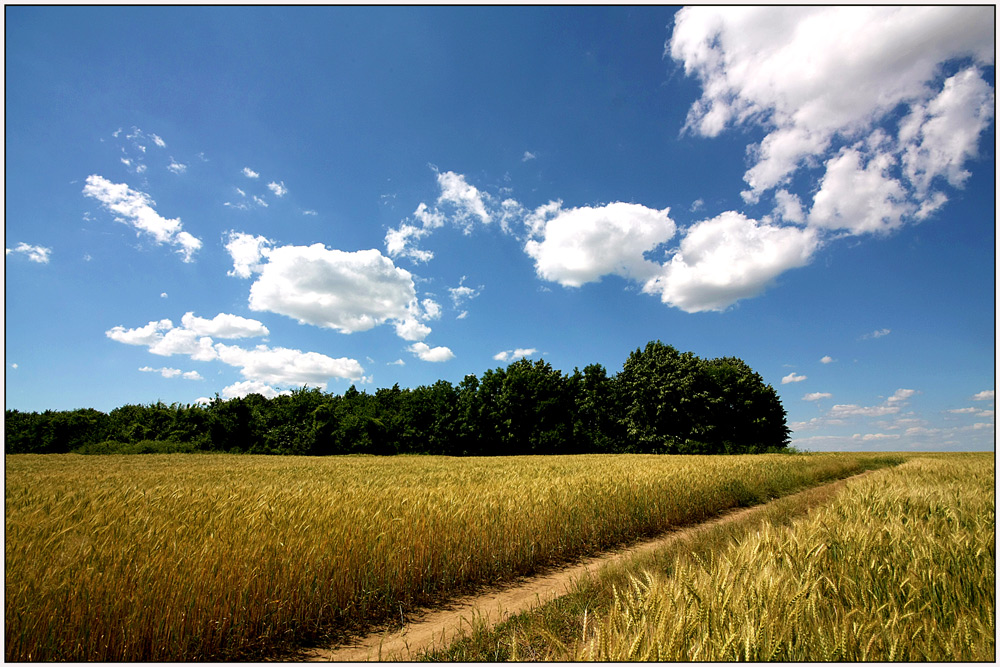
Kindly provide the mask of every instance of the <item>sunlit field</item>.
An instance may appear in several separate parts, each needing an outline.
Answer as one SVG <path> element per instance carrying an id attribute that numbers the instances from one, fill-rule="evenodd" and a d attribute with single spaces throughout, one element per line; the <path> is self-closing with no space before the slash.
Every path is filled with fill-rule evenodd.
<path id="1" fill-rule="evenodd" d="M 6 660 L 134 661 L 226 659 L 264 657 L 300 643 L 324 641 L 395 617 L 416 604 L 437 600 L 455 591 L 530 573 L 543 566 L 706 518 L 728 508 L 758 503 L 826 480 L 897 462 L 893 456 L 841 454 L 680 457 L 641 455 L 485 458 L 405 457 L 278 457 L 219 455 L 82 456 L 74 455 L 10 455 L 6 457 Z"/>
<path id="2" fill-rule="evenodd" d="M 764 527 L 742 543 L 700 559 L 680 555 L 669 573 L 645 570 L 615 595 L 613 608 L 605 617 L 592 618 L 589 630 L 573 650 L 554 657 L 565 660 L 638 661 L 989 661 L 995 661 L 995 473 L 992 453 L 923 457 L 853 482 L 829 505 L 787 528 Z"/>

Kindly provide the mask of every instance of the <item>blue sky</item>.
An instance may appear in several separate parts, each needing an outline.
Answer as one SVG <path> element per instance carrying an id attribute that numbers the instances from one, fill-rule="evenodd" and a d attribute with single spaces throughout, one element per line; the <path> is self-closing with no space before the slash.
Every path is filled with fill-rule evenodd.
<path id="1" fill-rule="evenodd" d="M 995 43 L 993 7 L 939 8 L 343 8 L 99 8 L 6 7 L 5 406 L 22 410 L 93 408 L 283 391 L 306 384 L 332 391 L 455 382 L 526 354 L 567 372 L 597 361 L 616 373 L 630 352 L 655 338 L 705 357 L 738 356 L 781 394 L 798 448 L 814 450 L 992 450 L 994 435 L 995 323 Z"/>

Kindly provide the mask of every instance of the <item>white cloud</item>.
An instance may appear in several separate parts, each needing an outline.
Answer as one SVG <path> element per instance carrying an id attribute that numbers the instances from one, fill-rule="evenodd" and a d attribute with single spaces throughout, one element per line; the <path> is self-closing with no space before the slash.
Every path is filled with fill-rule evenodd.
<path id="1" fill-rule="evenodd" d="M 980 392 L 979 392 L 972 396 L 971 400 L 977 401 L 988 400 L 994 400 L 995 394 L 995 390 L 985 390 Z"/>
<path id="2" fill-rule="evenodd" d="M 440 315 L 440 307 L 433 300 L 425 299 L 422 305 L 418 302 L 412 274 L 396 265 L 376 249 L 348 252 L 326 248 L 323 244 L 272 247 L 266 238 L 232 233 L 227 248 L 234 260 L 234 274 L 247 277 L 252 273 L 260 274 L 250 288 L 249 305 L 252 310 L 273 312 L 291 317 L 302 323 L 334 329 L 342 333 L 365 331 L 385 323 L 395 324 L 397 335 L 407 340 L 423 340 L 432 330 L 421 322 Z"/>
<path id="3" fill-rule="evenodd" d="M 809 401 L 816 401 L 824 399 L 832 398 L 832 394 L 823 392 L 816 392 L 812 393 L 809 393 L 804 396 L 802 400 Z"/>
<path id="4" fill-rule="evenodd" d="M 243 398 L 251 394 L 259 394 L 268 399 L 274 398 L 280 395 L 290 395 L 291 391 L 287 390 L 283 391 L 279 391 L 267 384 L 259 381 L 251 380 L 244 381 L 235 383 L 224 388 L 221 393 L 222 398 L 226 399 Z"/>
<path id="5" fill-rule="evenodd" d="M 527 161 L 536 159 L 537 156 L 533 153 L 529 151 L 525 151 L 522 157 L 522 162 L 527 162 Z"/>
<path id="6" fill-rule="evenodd" d="M 907 194 L 900 182 L 888 176 L 888 171 L 895 161 L 892 156 L 882 153 L 875 156 L 865 165 L 863 156 L 857 150 L 844 148 L 839 155 L 826 162 L 826 172 L 821 182 L 820 189 L 814 196 L 813 205 L 808 217 L 810 225 L 831 229 L 844 229 L 853 234 L 872 233 L 885 233 L 902 226 L 904 217 L 915 213 L 915 206 L 907 201 Z"/>
<path id="7" fill-rule="evenodd" d="M 279 347 L 273 348 L 262 345 L 249 349 L 219 343 L 214 346 L 219 359 L 225 363 L 239 368 L 242 375 L 247 379 L 280 386 L 294 386 L 309 385 L 324 389 L 330 379 L 337 378 L 359 380 L 363 375 L 363 368 L 356 360 L 347 358 L 332 358 L 322 354 Z"/>
<path id="8" fill-rule="evenodd" d="M 870 433 L 872 434 L 855 434 L 851 437 L 856 440 L 866 441 L 891 440 L 899 439 L 901 436 L 898 434 Z"/>
<path id="9" fill-rule="evenodd" d="M 640 282 L 652 279 L 662 267 L 657 263 L 646 259 L 645 255 L 675 236 L 676 225 L 669 215 L 669 208 L 657 210 L 636 204 L 617 202 L 598 207 L 562 208 L 560 202 L 551 202 L 533 212 L 527 222 L 531 237 L 525 244 L 525 252 L 535 260 L 535 268 L 539 277 L 570 287 L 577 287 L 600 279 L 604 275 L 613 274 Z"/>
<path id="10" fill-rule="evenodd" d="M 262 198 L 256 195 L 252 195 L 252 199 L 258 206 L 266 208 L 270 205 Z"/>
<path id="11" fill-rule="evenodd" d="M 122 326 L 116 326 L 105 332 L 106 336 L 118 342 L 131 345 L 140 345 L 149 346 L 154 345 L 163 339 L 163 332 L 174 328 L 170 319 L 163 319 L 159 321 L 150 321 L 146 326 L 133 329 L 126 329 Z"/>
<path id="12" fill-rule="evenodd" d="M 828 355 L 826 355 L 820 359 L 820 362 L 824 364 L 829 364 L 834 362 L 837 361 Z"/>
<path id="13" fill-rule="evenodd" d="M 947 79 L 940 93 L 924 105 L 915 105 L 908 118 L 901 123 L 900 138 L 906 145 L 903 161 L 905 173 L 921 196 L 928 191 L 934 178 L 942 177 L 952 186 L 960 188 L 971 174 L 962 167 L 966 160 L 976 156 L 979 136 L 993 118 L 994 92 L 977 68 L 968 68 Z"/>
<path id="14" fill-rule="evenodd" d="M 176 174 L 181 174 L 185 172 L 187 168 L 187 165 L 178 162 L 171 158 L 171 162 L 167 167 L 168 170 Z"/>
<path id="15" fill-rule="evenodd" d="M 905 404 L 906 401 L 913 396 L 919 393 L 917 390 L 909 389 L 898 389 L 894 394 L 887 399 L 887 404 L 892 405 L 899 403 Z"/>
<path id="16" fill-rule="evenodd" d="M 125 184 L 116 184 L 96 174 L 87 177 L 84 195 L 95 199 L 111 212 L 117 215 L 116 219 L 137 229 L 153 237 L 158 244 L 168 243 L 179 246 L 178 252 L 185 262 L 191 262 L 193 253 L 202 247 L 201 241 L 182 229 L 180 218 L 166 219 L 159 215 L 154 209 L 155 202 L 146 194 L 132 189 Z"/>
<path id="17" fill-rule="evenodd" d="M 424 250 L 417 248 L 417 242 L 428 234 L 430 230 L 403 223 L 398 228 L 388 230 L 385 237 L 386 252 L 392 257 L 407 257 L 418 264 L 431 260 L 434 256 L 431 251 Z"/>
<path id="18" fill-rule="evenodd" d="M 278 183 L 273 181 L 267 184 L 267 186 L 277 197 L 283 197 L 288 191 L 283 182 Z"/>
<path id="19" fill-rule="evenodd" d="M 152 368 L 148 366 L 139 368 L 139 371 L 146 372 L 158 372 L 165 378 L 183 377 L 183 379 L 194 380 L 203 380 L 202 376 L 196 371 L 183 372 L 182 370 L 167 367 L 159 368 Z"/>
<path id="20" fill-rule="evenodd" d="M 829 415 L 834 418 L 841 418 L 851 416 L 876 417 L 899 413 L 900 408 L 896 406 L 884 405 L 880 406 L 864 407 L 853 404 L 840 404 L 832 406 Z"/>
<path id="21" fill-rule="evenodd" d="M 807 379 L 807 376 L 797 374 L 793 372 L 786 376 L 782 377 L 781 382 L 783 384 L 794 383 L 801 382 Z"/>
<path id="22" fill-rule="evenodd" d="M 162 138 L 155 134 L 150 134 L 150 137 L 157 146 L 161 148 L 166 148 L 166 143 Z"/>
<path id="23" fill-rule="evenodd" d="M 709 137 L 739 125 L 759 125 L 768 132 L 760 143 L 749 147 L 750 164 L 743 178 L 750 187 L 743 198 L 756 203 L 764 192 L 787 185 L 798 170 L 825 163 L 826 173 L 808 222 L 855 233 L 885 232 L 901 224 L 909 217 L 924 218 L 947 200 L 930 186 L 937 176 L 958 188 L 969 175 L 962 165 L 976 154 L 976 143 L 993 116 L 993 91 L 978 68 L 994 64 L 995 43 L 992 7 L 929 6 L 915 7 L 807 6 L 762 7 L 696 6 L 679 10 L 667 51 L 702 83 L 702 95 L 689 110 L 685 129 Z M 942 81 L 942 65 L 964 61 L 966 68 Z M 787 200 L 778 202 L 777 213 L 797 215 Z M 888 134 L 901 112 L 898 137 Z"/>
<path id="24" fill-rule="evenodd" d="M 269 335 L 268 329 L 260 321 L 226 313 L 220 313 L 211 319 L 207 319 L 194 316 L 193 312 L 187 312 L 182 318 L 181 322 L 184 327 L 198 335 L 227 339 L 263 336 Z"/>
<path id="25" fill-rule="evenodd" d="M 467 183 L 464 176 L 451 171 L 437 174 L 437 181 L 442 191 L 437 200 L 438 204 L 449 204 L 455 208 L 457 222 L 466 222 L 465 232 L 470 234 L 472 226 L 471 218 L 478 218 L 483 224 L 491 222 L 491 216 L 487 209 L 487 202 L 490 201 L 490 196 Z"/>
<path id="26" fill-rule="evenodd" d="M 412 353 L 420 359 L 429 362 L 444 362 L 453 359 L 456 355 L 448 348 L 443 346 L 431 348 L 426 343 L 418 342 L 406 348 Z"/>
<path id="27" fill-rule="evenodd" d="M 254 171 L 248 167 L 243 167 L 242 174 L 248 178 L 255 179 L 259 178 L 259 173 Z"/>
<path id="28" fill-rule="evenodd" d="M 266 256 L 272 246 L 272 242 L 263 236 L 254 236 L 239 232 L 229 231 L 228 240 L 225 246 L 234 262 L 234 267 L 232 271 L 227 272 L 227 275 L 249 278 L 252 272 L 260 270 L 260 263 Z"/>
<path id="29" fill-rule="evenodd" d="M 303 215 L 312 216 L 316 216 L 318 215 L 317 211 L 313 210 L 303 210 L 302 213 Z"/>
<path id="30" fill-rule="evenodd" d="M 864 335 L 863 334 L 862 339 L 880 338 L 889 335 L 891 332 L 891 330 L 887 328 L 883 328 Z"/>
<path id="31" fill-rule="evenodd" d="M 9 248 L 5 248 L 5 256 L 14 253 L 19 253 L 27 255 L 29 261 L 46 264 L 50 262 L 51 249 L 46 247 L 34 245 L 30 245 L 21 241 L 14 249 Z"/>
<path id="32" fill-rule="evenodd" d="M 500 361 L 517 360 L 523 357 L 529 357 L 537 353 L 537 349 L 533 348 L 516 348 L 518 349 L 502 351 L 493 356 L 494 360 Z"/>
<path id="33" fill-rule="evenodd" d="M 158 340 L 149 344 L 149 351 L 153 354 L 164 356 L 171 356 L 177 354 L 190 356 L 193 360 L 204 361 L 210 361 L 216 358 L 217 354 L 210 337 L 199 335 L 193 331 L 179 327 L 170 329 Z"/>
<path id="34" fill-rule="evenodd" d="M 402 359 L 396 359 L 398 360 L 391 362 L 389 362 L 385 365 L 396 366 L 405 366 L 405 361 Z"/>
<path id="35" fill-rule="evenodd" d="M 763 224 L 732 211 L 727 211 L 714 218 L 696 223 L 689 228 L 678 249 L 657 275 L 646 282 L 643 292 L 661 295 L 662 301 L 687 312 L 723 310 L 739 300 L 759 294 L 782 272 L 808 264 L 819 244 L 814 230 Z"/>
<path id="36" fill-rule="evenodd" d="M 980 409 L 973 407 L 966 407 L 968 408 L 952 409 L 948 410 L 949 413 L 956 414 L 978 414 L 980 411 Z"/>

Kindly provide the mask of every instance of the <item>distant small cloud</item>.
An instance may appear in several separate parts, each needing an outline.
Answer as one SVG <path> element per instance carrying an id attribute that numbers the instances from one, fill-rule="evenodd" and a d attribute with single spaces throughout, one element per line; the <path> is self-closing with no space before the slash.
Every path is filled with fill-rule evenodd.
<path id="1" fill-rule="evenodd" d="M 259 206 L 264 207 L 268 207 L 268 203 L 263 199 L 262 198 L 255 195 L 252 198 L 255 203 Z"/>
<path id="2" fill-rule="evenodd" d="M 426 343 L 418 342 L 406 348 L 412 353 L 420 359 L 429 362 L 444 362 L 454 358 L 454 353 L 447 347 L 437 347 L 431 348 Z"/>
<path id="3" fill-rule="evenodd" d="M 802 400 L 809 401 L 816 401 L 824 399 L 832 398 L 832 394 L 823 392 L 817 392 L 813 393 L 809 393 L 804 396 Z"/>
<path id="4" fill-rule="evenodd" d="M 698 198 L 691 204 L 690 211 L 695 212 L 702 209 L 705 203 L 702 198 Z"/>
<path id="5" fill-rule="evenodd" d="M 971 397 L 971 400 L 979 401 L 988 400 L 994 400 L 995 394 L 995 390 L 985 390 L 980 392 L 979 392 Z"/>
<path id="6" fill-rule="evenodd" d="M 502 351 L 494 355 L 493 359 L 499 361 L 505 361 L 518 359 L 531 356 L 537 353 L 537 348 L 516 348 L 518 349 Z"/>
<path id="7" fill-rule="evenodd" d="M 391 362 L 389 362 L 385 365 L 394 366 L 405 366 L 405 361 L 401 359 L 396 359 L 398 360 Z"/>
<path id="8" fill-rule="evenodd" d="M 244 167 L 242 171 L 243 175 L 248 178 L 255 179 L 259 178 L 259 173 L 254 171 L 248 167 Z"/>
<path id="9" fill-rule="evenodd" d="M 271 181 L 267 186 L 277 197 L 283 197 L 288 191 L 283 182 L 279 183 Z"/>
<path id="10" fill-rule="evenodd" d="M 15 248 L 5 248 L 5 256 L 14 253 L 18 253 L 27 255 L 29 261 L 45 264 L 50 262 L 51 249 L 42 246 L 30 245 L 21 241 Z"/>
<path id="11" fill-rule="evenodd" d="M 168 298 L 168 294 L 166 292 L 162 292 L 160 295 L 161 298 Z"/>
<path id="12" fill-rule="evenodd" d="M 525 162 L 536 159 L 537 155 L 529 151 L 525 151 L 522 157 L 522 162 Z"/>
<path id="13" fill-rule="evenodd" d="M 887 399 L 887 404 L 891 405 L 904 402 L 913 396 L 919 393 L 917 390 L 909 389 L 898 389 L 894 394 Z"/>
<path id="14" fill-rule="evenodd" d="M 891 330 L 887 328 L 883 328 L 864 335 L 861 339 L 865 339 L 880 338 L 889 335 L 891 332 Z"/>
<path id="15" fill-rule="evenodd" d="M 181 174 L 185 172 L 187 168 L 187 165 L 180 163 L 176 161 L 171 158 L 171 162 L 166 168 L 173 173 L 177 174 Z"/>
<path id="16" fill-rule="evenodd" d="M 820 362 L 824 364 L 828 364 L 832 363 L 837 360 L 834 359 L 828 355 L 821 357 Z"/>
<path id="17" fill-rule="evenodd" d="M 162 138 L 155 134 L 150 134 L 150 137 L 153 141 L 158 147 L 162 148 L 166 147 L 166 143 Z"/>
<path id="18" fill-rule="evenodd" d="M 316 216 L 318 215 L 317 211 L 313 210 L 304 210 L 303 209 L 302 214 L 308 216 Z"/>
<path id="19" fill-rule="evenodd" d="M 786 376 L 781 379 L 782 384 L 794 383 L 803 381 L 807 379 L 807 376 L 797 374 L 793 372 Z"/>

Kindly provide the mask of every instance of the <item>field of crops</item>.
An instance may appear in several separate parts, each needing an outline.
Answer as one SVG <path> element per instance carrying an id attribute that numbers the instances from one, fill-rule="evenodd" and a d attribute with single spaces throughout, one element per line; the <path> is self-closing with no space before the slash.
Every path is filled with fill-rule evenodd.
<path id="1" fill-rule="evenodd" d="M 845 662 L 890 661 L 995 661 L 995 469 L 992 454 L 926 456 L 850 483 L 830 504 L 787 528 L 764 527 L 736 545 L 701 558 L 678 557 L 668 572 L 641 572 L 626 589 L 617 591 L 612 609 L 603 617 L 594 618 L 575 648 L 554 659 L 617 661 L 822 661 Z"/>
<path id="2" fill-rule="evenodd" d="M 731 507 L 754 504 L 816 483 L 900 461 L 898 457 L 860 454 L 673 457 L 643 455 L 483 458 L 407 457 L 280 457 L 178 454 L 133 456 L 13 455 L 6 456 L 6 566 L 5 631 L 7 660 L 152 661 L 242 659 L 269 656 L 296 644 L 329 640 L 339 633 L 390 619 L 413 607 L 470 587 L 530 573 L 542 566 L 703 519 Z"/>

